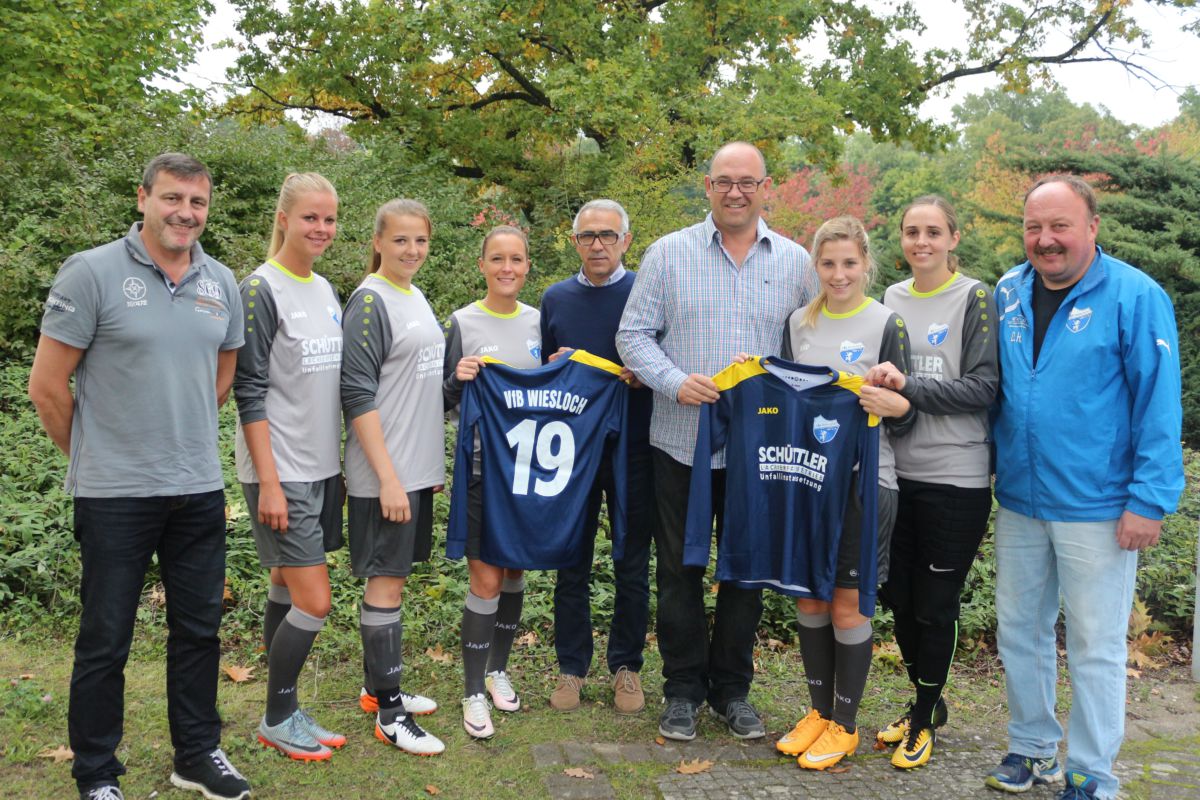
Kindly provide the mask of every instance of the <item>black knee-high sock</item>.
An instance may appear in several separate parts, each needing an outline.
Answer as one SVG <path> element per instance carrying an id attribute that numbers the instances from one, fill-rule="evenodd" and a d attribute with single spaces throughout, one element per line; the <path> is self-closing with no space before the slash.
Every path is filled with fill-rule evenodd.
<path id="1" fill-rule="evenodd" d="M 504 578 L 499 596 L 493 636 L 486 669 L 489 672 L 505 670 L 521 616 L 525 584 L 523 576 L 516 579 Z"/>
<path id="2" fill-rule="evenodd" d="M 267 694 L 266 720 L 268 725 L 278 725 L 298 709 L 297 684 L 300 673 L 317 634 L 323 626 L 325 619 L 312 616 L 293 606 L 278 627 L 274 636 L 268 659 L 269 666 Z"/>
<path id="3" fill-rule="evenodd" d="M 910 612 L 897 610 L 894 613 L 894 632 L 896 641 L 901 653 L 901 657 L 911 684 L 916 687 L 918 679 L 917 668 L 920 646 L 920 626 Z"/>
<path id="4" fill-rule="evenodd" d="M 402 665 L 402 627 L 400 607 L 384 608 L 370 605 L 363 601 L 360 611 L 360 634 L 363 644 L 364 662 L 371 688 L 378 700 L 380 719 L 385 724 L 390 724 L 398 714 L 403 714 L 405 709 L 399 695 L 399 684 Z"/>
<path id="5" fill-rule="evenodd" d="M 265 650 L 269 655 L 273 638 L 278 627 L 292 606 L 290 593 L 287 587 L 271 583 L 268 590 L 267 599 L 264 610 L 263 627 L 263 639 Z"/>
<path id="6" fill-rule="evenodd" d="M 832 718 L 834 699 L 835 658 L 834 653 L 834 632 L 829 611 L 818 614 L 807 614 L 797 609 L 798 633 L 801 653 L 812 706 L 826 719 Z"/>
<path id="7" fill-rule="evenodd" d="M 483 599 L 468 591 L 464 610 L 461 631 L 463 668 L 464 672 L 464 697 L 485 693 L 484 679 L 494 631 L 499 598 Z"/>
<path id="8" fill-rule="evenodd" d="M 917 699 L 913 709 L 912 720 L 914 727 L 928 727 L 936 704 L 944 689 L 957 644 L 957 619 L 948 623 L 920 625 L 920 644 L 917 681 Z"/>
<path id="9" fill-rule="evenodd" d="M 846 629 L 834 629 L 835 673 L 835 701 L 832 719 L 843 726 L 849 732 L 855 732 L 857 711 L 863 695 L 872 657 L 872 623 L 868 620 L 855 627 Z"/>

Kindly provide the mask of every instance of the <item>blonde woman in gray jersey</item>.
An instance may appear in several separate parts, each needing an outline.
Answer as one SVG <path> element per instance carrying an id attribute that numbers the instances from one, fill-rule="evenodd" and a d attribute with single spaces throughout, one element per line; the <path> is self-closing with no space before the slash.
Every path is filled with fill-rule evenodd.
<path id="1" fill-rule="evenodd" d="M 483 356 L 490 356 L 523 370 L 541 366 L 540 312 L 517 299 L 530 269 L 527 235 L 518 228 L 498 225 L 484 237 L 478 267 L 486 279 L 487 291 L 483 299 L 454 311 L 447 323 L 443 391 L 446 410 L 457 408 L 466 381 L 473 380 L 485 366 Z M 461 631 L 464 676 L 463 729 L 474 739 L 488 738 L 495 734 L 485 690 L 496 708 L 512 713 L 520 709 L 520 699 L 507 674 L 507 663 L 521 615 L 525 584 L 522 570 L 489 565 L 480 558 L 483 486 L 476 460 L 468 487 L 454 486 L 454 491 L 466 491 L 468 500 L 468 528 L 465 552 L 469 564 L 470 586 L 465 602 Z"/>
<path id="2" fill-rule="evenodd" d="M 264 640 L 268 658 L 267 705 L 257 734 L 260 742 L 296 760 L 325 760 L 346 738 L 325 729 L 298 705 L 297 680 L 314 641 L 329 612 L 331 600 L 325 553 L 342 545 L 340 372 L 342 349 L 339 300 L 331 285 L 312 269 L 336 236 L 338 199 L 333 186 L 319 173 L 289 174 L 281 187 L 267 260 L 241 283 L 246 344 L 238 353 L 234 387 L 239 413 L 236 447 L 237 470 L 250 513 L 255 542 L 262 565 L 270 570 L 269 592 L 264 617 Z"/>
<path id="3" fill-rule="evenodd" d="M 812 704 L 809 714 L 775 744 L 780 752 L 796 756 L 802 768 L 825 770 L 856 750 L 859 740 L 856 718 L 869 670 L 872 653 L 872 621 L 859 611 L 860 508 L 855 500 L 848 506 L 838 553 L 833 602 L 798 597 L 797 616 L 800 646 Z M 905 369 L 908 357 L 906 328 L 900 316 L 867 296 L 874 271 L 867 232 L 860 220 L 847 216 L 828 220 L 816 231 L 812 253 L 821 289 L 813 302 L 790 315 L 783 339 L 783 358 L 807 364 L 818 365 L 862 376 L 884 360 Z M 864 409 L 886 420 L 880 438 L 878 489 L 878 579 L 883 580 L 887 573 L 888 536 L 895 516 L 897 488 L 890 439 L 907 434 L 914 417 L 909 401 L 890 389 L 864 385 L 860 402 Z"/>
<path id="4" fill-rule="evenodd" d="M 904 770 L 926 764 L 934 749 L 935 729 L 946 723 L 947 711 L 942 695 L 956 646 L 960 593 L 987 527 L 991 504 L 987 411 L 997 390 L 999 376 L 992 294 L 982 283 L 959 272 L 954 250 L 960 238 L 955 210 L 941 197 L 930 195 L 916 199 L 901 215 L 901 247 L 914 276 L 885 290 L 884 304 L 902 314 L 909 326 L 911 375 L 892 363 L 880 363 L 867 377 L 904 395 L 919 412 L 912 432 L 894 447 L 900 491 L 897 518 L 893 532 L 890 577 L 880 590 L 880 600 L 893 610 L 896 639 L 916 697 L 907 710 L 876 735 L 880 742 L 898 745 L 891 764 Z"/>
<path id="5" fill-rule="evenodd" d="M 397 198 L 382 205 L 376 213 L 369 272 L 348 300 L 343 324 L 349 344 L 344 357 L 341 387 L 342 404 L 349 427 L 345 451 L 352 574 L 367 579 L 360 611 L 360 632 L 363 645 L 364 683 L 358 702 L 364 711 L 375 714 L 375 737 L 408 753 L 427 757 L 444 752 L 444 743 L 418 726 L 414 716 L 433 713 L 438 707 L 434 700 L 401 690 L 403 589 L 415 563 L 430 559 L 434 496 L 444 485 L 444 429 L 441 388 L 444 341 L 436 316 L 413 279 L 428 256 L 432 231 L 431 218 L 423 203 Z"/>

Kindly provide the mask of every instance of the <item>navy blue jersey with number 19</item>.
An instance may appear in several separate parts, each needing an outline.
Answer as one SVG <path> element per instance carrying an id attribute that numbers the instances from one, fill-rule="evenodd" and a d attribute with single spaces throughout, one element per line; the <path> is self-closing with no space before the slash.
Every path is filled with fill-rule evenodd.
<path id="1" fill-rule="evenodd" d="M 618 378 L 621 366 L 581 350 L 573 350 L 570 355 L 538 368 L 521 371 L 490 358 L 475 379 L 466 383 L 460 410 L 460 423 L 446 552 L 448 558 L 462 558 L 467 540 L 467 486 L 474 454 L 474 429 L 479 428 L 482 501 L 481 561 L 496 566 L 519 569 L 561 569 L 578 563 L 587 500 L 606 446 L 616 447 L 612 460 L 616 485 L 612 523 L 614 559 L 623 552 L 626 445 L 625 428 L 628 387 Z"/>
<path id="2" fill-rule="evenodd" d="M 770 588 L 789 595 L 832 600 L 845 509 L 856 490 L 862 507 L 858 575 L 860 612 L 872 616 L 876 592 L 877 482 L 879 443 L 878 420 L 858 405 L 862 377 L 792 363 L 775 357 L 758 357 L 732 365 L 713 377 L 721 396 L 701 414 L 691 482 L 685 533 L 684 565 L 706 566 L 712 537 L 711 454 L 725 447 L 727 465 L 724 520 L 714 579 L 734 582 L 747 588 Z"/>

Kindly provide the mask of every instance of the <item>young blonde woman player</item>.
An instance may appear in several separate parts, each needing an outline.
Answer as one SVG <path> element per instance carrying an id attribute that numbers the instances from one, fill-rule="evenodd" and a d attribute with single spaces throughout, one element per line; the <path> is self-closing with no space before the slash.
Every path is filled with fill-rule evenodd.
<path id="1" fill-rule="evenodd" d="M 325 553 L 342 545 L 340 372 L 342 348 L 339 299 L 330 284 L 312 269 L 337 232 L 337 194 L 328 180 L 316 173 L 289 174 L 281 187 L 267 260 L 242 282 L 246 345 L 239 351 L 234 386 L 239 413 L 236 446 L 237 471 L 250 513 L 255 542 L 262 565 L 270 570 L 270 585 L 264 617 L 264 640 L 269 664 L 266 709 L 258 731 L 259 741 L 297 760 L 325 760 L 346 738 L 325 729 L 298 705 L 297 680 L 312 645 L 329 612 L 331 600 Z"/>
<path id="2" fill-rule="evenodd" d="M 428 255 L 433 227 L 426 207 L 415 200 L 397 199 L 385 203 L 376 213 L 370 270 L 347 304 L 344 322 L 347 343 L 341 383 L 342 401 L 349 427 L 346 450 L 351 565 L 354 576 L 367 579 L 359 617 L 364 657 L 364 685 L 359 700 L 363 710 L 376 713 L 375 736 L 406 752 L 426 756 L 442 753 L 445 745 L 418 725 L 414 716 L 432 713 L 438 707 L 431 699 L 400 690 L 402 658 L 402 593 L 414 563 L 430 558 L 433 521 L 433 496 L 444 484 L 444 442 L 441 386 L 444 340 L 433 311 L 413 279 Z"/>

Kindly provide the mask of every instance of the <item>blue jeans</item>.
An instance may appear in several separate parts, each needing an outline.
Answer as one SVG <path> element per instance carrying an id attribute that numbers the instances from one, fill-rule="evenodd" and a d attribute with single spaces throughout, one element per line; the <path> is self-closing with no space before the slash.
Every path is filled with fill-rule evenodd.
<path id="1" fill-rule="evenodd" d="M 225 565 L 225 507 L 223 490 L 172 497 L 74 498 L 74 524 L 82 561 L 81 599 L 83 608 L 75 649 L 68 717 L 70 745 L 75 754 L 71 772 L 81 789 L 115 779 L 126 771 L 114 753 L 123 735 L 124 668 L 128 657 L 136 612 L 151 557 L 156 552 L 167 601 L 167 710 L 176 763 L 186 763 L 219 747 L 221 724 L 216 705 L 219 653 L 218 628 L 221 620 Z"/>
<path id="2" fill-rule="evenodd" d="M 650 453 L 630 451 L 627 459 L 626 536 L 624 557 L 613 564 L 615 583 L 615 602 L 607 649 L 607 667 L 612 674 L 625 667 L 634 672 L 641 671 L 649 611 L 648 566 L 652 533 L 657 524 L 654 487 Z M 615 489 L 610 460 L 605 456 L 588 499 L 584 547 L 578 565 L 558 571 L 554 594 L 555 647 L 561 673 L 580 677 L 587 676 L 593 653 L 590 596 L 593 554 L 602 494 L 608 496 L 610 517 Z"/>
<path id="3" fill-rule="evenodd" d="M 1065 620 L 1068 669 L 1073 692 L 1066 763 L 1067 768 L 1087 773 L 1099 780 L 1098 798 L 1115 798 L 1119 782 L 1111 770 L 1123 739 L 1126 691 L 1127 629 L 1135 583 L 1137 553 L 1121 549 L 1116 542 L 1116 520 L 1080 523 L 1042 521 L 999 508 L 994 526 L 997 569 L 996 598 L 999 652 L 1005 668 L 1010 719 L 1010 751 L 1037 758 L 1054 755 L 1063 732 L 1055 716 L 1056 655 L 1055 628 L 1061 594 Z"/>

